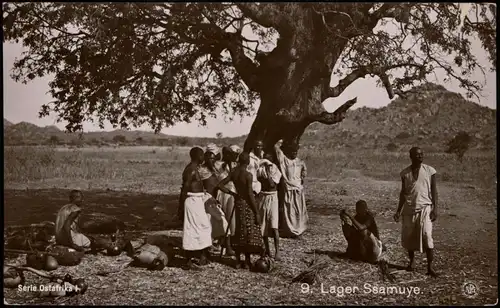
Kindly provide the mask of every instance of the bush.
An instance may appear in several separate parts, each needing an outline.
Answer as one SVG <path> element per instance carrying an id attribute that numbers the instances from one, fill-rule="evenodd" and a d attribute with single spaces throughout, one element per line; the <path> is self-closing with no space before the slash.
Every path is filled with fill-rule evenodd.
<path id="1" fill-rule="evenodd" d="M 178 145 L 183 146 L 187 146 L 189 143 L 189 139 L 186 137 L 181 137 L 178 141 Z"/>
<path id="2" fill-rule="evenodd" d="M 463 157 L 467 151 L 469 149 L 472 142 L 472 138 L 467 132 L 463 131 L 460 131 L 454 138 L 448 142 L 448 147 L 446 151 L 445 152 L 449 154 L 455 154 L 459 160 L 461 163 L 463 159 Z"/>
<path id="3" fill-rule="evenodd" d="M 126 137 L 122 135 L 117 135 L 113 137 L 113 141 L 116 143 L 126 143 L 127 141 Z"/>
<path id="4" fill-rule="evenodd" d="M 62 143 L 59 137 L 55 135 L 54 135 L 50 137 L 48 143 L 51 145 L 58 145 Z"/>
<path id="5" fill-rule="evenodd" d="M 399 148 L 396 144 L 391 142 L 392 143 L 387 144 L 386 146 L 386 150 L 392 152 L 394 152 L 398 150 Z"/>

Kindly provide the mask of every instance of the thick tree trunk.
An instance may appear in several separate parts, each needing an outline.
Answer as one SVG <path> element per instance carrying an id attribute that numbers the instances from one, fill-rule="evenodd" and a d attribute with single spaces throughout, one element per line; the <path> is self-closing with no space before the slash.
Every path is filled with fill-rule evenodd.
<path id="1" fill-rule="evenodd" d="M 244 146 L 245 151 L 249 151 L 256 139 L 263 140 L 265 149 L 270 150 L 279 139 L 298 142 L 308 125 L 316 121 L 320 121 L 324 123 L 334 123 L 330 120 L 321 120 L 320 115 L 327 113 L 322 104 L 326 95 L 324 91 L 328 90 L 331 77 L 331 71 L 345 46 L 347 41 L 339 38 L 333 39 L 331 35 L 325 28 L 320 16 L 314 14 L 312 10 L 306 10 L 299 6 L 289 6 L 288 16 L 293 17 L 292 28 L 287 32 L 280 34 L 277 47 L 267 58 L 266 62 L 261 64 L 261 76 L 260 89 L 261 103 L 255 120 Z"/>

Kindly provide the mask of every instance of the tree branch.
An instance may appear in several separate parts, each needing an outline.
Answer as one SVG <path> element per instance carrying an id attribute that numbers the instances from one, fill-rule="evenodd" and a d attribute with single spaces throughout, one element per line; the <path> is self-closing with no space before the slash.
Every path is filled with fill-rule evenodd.
<path id="1" fill-rule="evenodd" d="M 397 21 L 403 23 L 408 23 L 409 21 L 410 14 L 409 14 L 413 4 L 407 3 L 409 4 L 394 4 L 384 3 L 380 8 L 371 14 L 371 18 L 375 23 L 379 20 L 383 18 L 393 18 Z"/>
<path id="2" fill-rule="evenodd" d="M 262 3 L 258 4 L 249 2 L 237 3 L 238 8 L 242 11 L 245 16 L 251 19 L 264 27 L 269 28 L 271 27 L 277 30 L 283 29 L 287 27 L 287 24 L 285 16 L 282 12 L 283 12 L 283 4 L 271 3 Z"/>
<path id="3" fill-rule="evenodd" d="M 354 105 L 357 101 L 357 97 L 347 101 L 333 112 L 329 112 L 325 111 L 320 114 L 313 117 L 312 120 L 318 122 L 323 123 L 321 124 L 332 125 L 341 122 L 345 117 L 345 115 L 348 109 Z"/>
<path id="4" fill-rule="evenodd" d="M 402 63 L 386 67 L 368 66 L 361 67 L 355 70 L 350 73 L 344 78 L 340 80 L 338 85 L 326 91 L 322 98 L 323 101 L 330 97 L 337 97 L 351 84 L 358 79 L 363 77 L 369 74 L 379 76 L 382 80 L 390 98 L 392 99 L 394 96 L 394 92 L 386 74 L 387 71 L 397 68 L 408 66 L 423 69 L 424 65 L 413 63 Z"/>

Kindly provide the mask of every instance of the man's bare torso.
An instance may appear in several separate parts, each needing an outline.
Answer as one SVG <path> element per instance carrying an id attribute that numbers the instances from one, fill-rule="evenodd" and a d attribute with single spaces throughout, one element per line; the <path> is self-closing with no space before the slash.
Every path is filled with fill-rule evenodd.
<path id="1" fill-rule="evenodd" d="M 186 191 L 188 192 L 195 193 L 199 193 L 204 191 L 203 184 L 197 171 L 198 165 L 194 163 L 189 163 L 184 170 L 183 175 L 183 183 L 188 186 L 186 186 Z"/>
<path id="2" fill-rule="evenodd" d="M 246 168 L 241 168 L 243 167 L 237 166 L 233 171 L 230 176 L 232 181 L 233 181 L 236 191 L 237 194 L 242 198 L 248 202 L 250 198 L 249 193 L 249 187 L 251 187 L 252 180 L 252 176 L 251 173 L 246 170 Z"/>

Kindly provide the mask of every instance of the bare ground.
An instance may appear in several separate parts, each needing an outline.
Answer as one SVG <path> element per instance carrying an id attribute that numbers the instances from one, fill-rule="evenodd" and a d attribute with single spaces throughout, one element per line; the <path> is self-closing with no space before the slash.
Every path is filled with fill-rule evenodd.
<path id="1" fill-rule="evenodd" d="M 4 296 L 8 303 L 33 304 L 113 305 L 117 304 L 136 305 L 263 305 L 385 305 L 389 304 L 412 305 L 475 305 L 494 304 L 498 297 L 496 187 L 478 187 L 468 184 L 441 183 L 439 187 L 440 215 L 434 227 L 434 235 L 436 250 L 436 267 L 442 275 L 434 280 L 425 275 L 425 255 L 417 255 L 417 272 L 409 273 L 397 269 L 406 265 L 406 255 L 400 244 L 400 226 L 391 220 L 397 201 L 399 182 L 382 181 L 367 177 L 355 170 L 345 170 L 336 181 L 320 178 L 309 178 L 306 184 L 310 220 L 309 229 L 301 240 L 281 239 L 283 260 L 275 265 L 268 275 L 233 269 L 227 259 L 212 263 L 201 272 L 184 271 L 176 265 L 157 272 L 123 266 L 130 260 L 124 255 L 117 257 L 89 256 L 77 267 L 60 267 L 57 272 L 69 272 L 78 277 L 85 277 L 90 287 L 86 294 L 71 298 L 50 299 L 40 298 L 34 292 L 20 292 L 16 289 L 4 290 Z M 341 208 L 353 208 L 354 201 L 363 198 L 376 214 L 382 238 L 388 248 L 385 258 L 396 267 L 391 269 L 398 280 L 394 283 L 383 281 L 377 266 L 341 259 L 337 255 L 345 250 L 346 244 L 341 232 L 338 213 Z M 177 195 L 156 195 L 107 190 L 85 192 L 88 211 L 97 211 L 118 216 L 137 233 L 163 229 L 176 209 Z M 4 196 L 4 225 L 32 223 L 43 220 L 54 220 L 56 211 L 67 201 L 67 190 L 48 189 L 41 190 L 6 190 Z M 291 283 L 292 278 L 306 268 L 308 263 L 314 256 L 330 260 L 330 266 L 321 273 L 320 281 L 305 292 L 300 283 Z M 383 287 L 395 286 L 419 288 L 420 294 L 390 294 L 374 294 L 372 286 Z M 466 298 L 463 293 L 464 282 L 472 282 L 480 288 L 475 298 Z M 343 295 L 321 292 L 332 287 L 357 288 L 353 293 Z M 45 281 L 28 273 L 26 284 L 39 284 Z M 167 210 L 160 213 L 154 212 L 153 207 L 166 205 Z M 21 257 L 5 261 L 10 264 L 22 261 Z M 97 273 L 114 271 L 118 271 L 102 276 Z M 365 283 L 370 285 L 371 292 L 366 292 Z"/>

